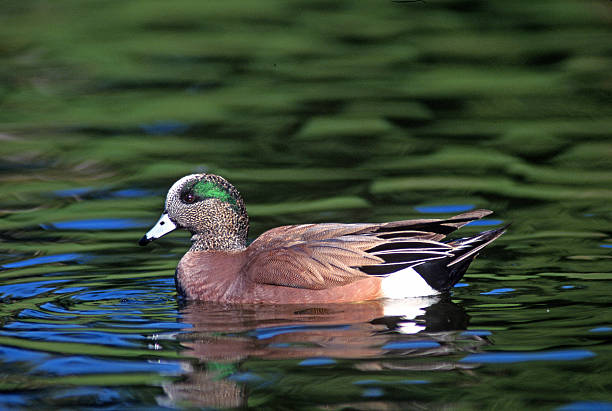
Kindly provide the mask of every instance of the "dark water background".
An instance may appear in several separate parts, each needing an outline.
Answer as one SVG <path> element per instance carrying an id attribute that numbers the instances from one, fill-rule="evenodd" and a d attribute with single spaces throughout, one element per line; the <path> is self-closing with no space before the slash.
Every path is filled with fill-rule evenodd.
<path id="1" fill-rule="evenodd" d="M 2 0 L 0 12 L 0 408 L 123 408 L 256 407 L 271 409 L 505 409 L 612 410 L 612 2 L 603 0 L 493 1 L 430 0 L 417 2 L 339 0 L 246 1 L 82 1 Z M 399 302 L 390 307 L 378 302 L 342 306 L 290 307 L 227 307 L 210 304 L 178 304 L 172 272 L 188 245 L 187 234 L 174 234 L 142 249 L 135 243 L 157 219 L 167 187 L 184 174 L 209 170 L 225 176 L 243 192 L 252 221 L 251 238 L 276 225 L 328 221 L 358 222 L 447 216 L 473 208 L 489 208 L 497 212 L 478 226 L 464 227 L 466 235 L 511 221 L 512 229 L 482 254 L 450 297 Z"/>

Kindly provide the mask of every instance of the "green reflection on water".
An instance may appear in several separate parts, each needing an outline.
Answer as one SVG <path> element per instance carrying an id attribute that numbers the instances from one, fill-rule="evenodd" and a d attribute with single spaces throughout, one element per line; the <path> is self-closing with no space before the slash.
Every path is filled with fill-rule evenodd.
<path id="1" fill-rule="evenodd" d="M 263 0 L 257 2 L 137 1 L 5 1 L 0 6 L 0 265 L 46 256 L 78 253 L 84 258 L 0 270 L 1 287 L 19 286 L 29 298 L 5 294 L 0 302 L 2 333 L 18 321 L 32 327 L 16 335 L 0 335 L 0 345 L 46 353 L 133 361 L 182 360 L 185 380 L 158 374 L 122 373 L 53 377 L 34 373 L 37 363 L 0 361 L 1 392 L 20 391 L 27 406 L 77 406 L 94 403 L 141 407 L 162 404 L 201 405 L 201 397 L 172 401 L 184 388 L 209 386 L 240 399 L 204 405 L 303 408 L 390 406 L 409 408 L 505 409 L 552 408 L 581 400 L 610 402 L 610 345 L 607 333 L 589 333 L 590 329 L 610 326 L 610 249 L 601 247 L 611 241 L 612 124 L 609 2 L 564 0 L 532 2 L 485 1 L 391 2 Z M 446 354 L 403 356 L 360 351 L 328 368 L 298 367 L 307 354 L 278 351 L 275 359 L 243 332 L 269 325 L 269 319 L 249 317 L 256 310 L 216 311 L 220 324 L 242 324 L 237 330 L 200 328 L 203 334 L 177 333 L 177 322 L 188 322 L 176 301 L 172 275 L 177 261 L 188 246 L 187 234 L 173 234 L 144 250 L 135 245 L 145 228 L 63 230 L 58 222 L 129 219 L 152 225 L 162 208 L 165 191 L 181 175 L 206 170 L 229 178 L 244 195 L 252 221 L 251 238 L 276 225 L 331 221 L 362 222 L 421 217 L 415 205 L 471 204 L 496 211 L 496 218 L 514 225 L 476 260 L 452 299 L 469 314 L 469 329 L 492 331 L 490 339 L 475 348 L 452 332 L 446 335 Z M 584 348 L 597 354 L 593 359 L 571 362 L 486 365 L 467 370 L 456 366 L 466 350 L 528 351 Z M 369 321 L 361 318 L 350 331 L 326 332 L 307 342 L 325 354 L 380 345 Z M 38 333 L 49 325 L 83 324 L 84 330 L 134 338 L 136 346 L 48 341 Z M 215 361 L 192 349 L 199 340 L 208 351 L 219 338 L 232 349 L 227 368 L 256 373 L 270 384 L 238 383 L 216 374 Z M 116 397 L 92 393 L 63 398 L 62 386 L 117 387 Z M 378 397 L 367 397 L 355 380 L 382 380 Z M 35 294 L 32 283 L 67 279 Z M 112 193 L 127 189 L 142 190 L 143 196 L 121 197 Z M 357 342 L 355 329 L 372 331 Z M 402 380 L 428 380 L 429 384 L 403 384 Z M 513 292 L 489 294 L 499 288 L 513 288 Z M 466 236 L 482 228 L 467 226 Z M 33 388 L 48 390 L 38 398 Z M 80 189 L 67 196 L 57 191 Z"/>

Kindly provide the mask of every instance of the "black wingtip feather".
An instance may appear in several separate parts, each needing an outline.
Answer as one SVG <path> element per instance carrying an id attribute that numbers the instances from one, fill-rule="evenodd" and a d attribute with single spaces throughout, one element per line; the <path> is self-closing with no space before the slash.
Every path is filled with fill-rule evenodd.
<path id="1" fill-rule="evenodd" d="M 452 257 L 426 264 L 419 265 L 414 268 L 425 280 L 431 287 L 439 291 L 445 291 L 451 288 L 460 281 L 471 263 L 483 248 L 501 236 L 511 224 L 508 224 L 500 228 L 483 232 L 471 237 L 446 243 L 455 247 L 460 247 L 463 243 L 470 242 L 469 248 L 459 249 Z"/>
<path id="2" fill-rule="evenodd" d="M 427 282 L 429 286 L 439 291 L 447 291 L 460 281 L 467 270 L 474 257 L 463 260 L 459 263 L 449 267 L 447 264 L 449 260 L 444 261 L 440 261 L 424 264 L 414 267 L 415 271 Z"/>
<path id="3" fill-rule="evenodd" d="M 422 244 L 412 244 L 419 243 L 418 239 L 412 242 L 408 239 L 386 243 L 367 251 L 384 260 L 382 264 L 358 267 L 360 270 L 369 275 L 384 276 L 391 274 L 411 266 L 433 289 L 440 291 L 447 291 L 462 279 L 470 264 L 482 249 L 503 234 L 510 225 L 510 223 L 500 228 L 482 232 L 474 236 L 455 240 L 445 243 L 438 243 L 438 247 L 434 247 L 436 242 L 428 242 L 426 247 Z M 388 252 L 395 249 L 397 252 Z"/>

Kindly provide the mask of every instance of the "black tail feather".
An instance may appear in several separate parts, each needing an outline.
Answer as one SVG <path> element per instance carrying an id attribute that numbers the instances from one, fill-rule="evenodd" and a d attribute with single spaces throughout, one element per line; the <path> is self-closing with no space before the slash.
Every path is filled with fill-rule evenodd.
<path id="1" fill-rule="evenodd" d="M 492 242 L 503 234 L 509 226 L 509 224 L 501 228 L 483 232 L 475 236 L 452 241 L 446 244 L 453 246 L 453 256 L 440 260 L 429 263 L 424 263 L 413 267 L 425 280 L 431 287 L 439 291 L 445 291 L 451 288 L 462 279 L 470 264 L 478 254 L 480 250 Z"/>
<path id="2" fill-rule="evenodd" d="M 500 228 L 482 232 L 474 236 L 457 239 L 443 243 L 422 238 L 412 239 L 406 237 L 380 245 L 367 251 L 382 259 L 384 263 L 359 267 L 366 274 L 378 276 L 387 276 L 403 269 L 411 267 L 433 288 L 438 291 L 446 291 L 459 282 L 467 270 L 470 264 L 482 249 L 503 234 L 509 225 Z"/>

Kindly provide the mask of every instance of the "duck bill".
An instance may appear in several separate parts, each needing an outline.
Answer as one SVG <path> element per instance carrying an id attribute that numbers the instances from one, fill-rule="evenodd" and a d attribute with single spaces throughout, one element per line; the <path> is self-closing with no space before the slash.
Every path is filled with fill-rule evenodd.
<path id="1" fill-rule="evenodd" d="M 157 239 L 171 232 L 177 228 L 177 226 L 168 216 L 167 211 L 164 211 L 160 218 L 154 226 L 140 239 L 138 243 L 140 246 L 144 246 L 156 239 Z"/>

